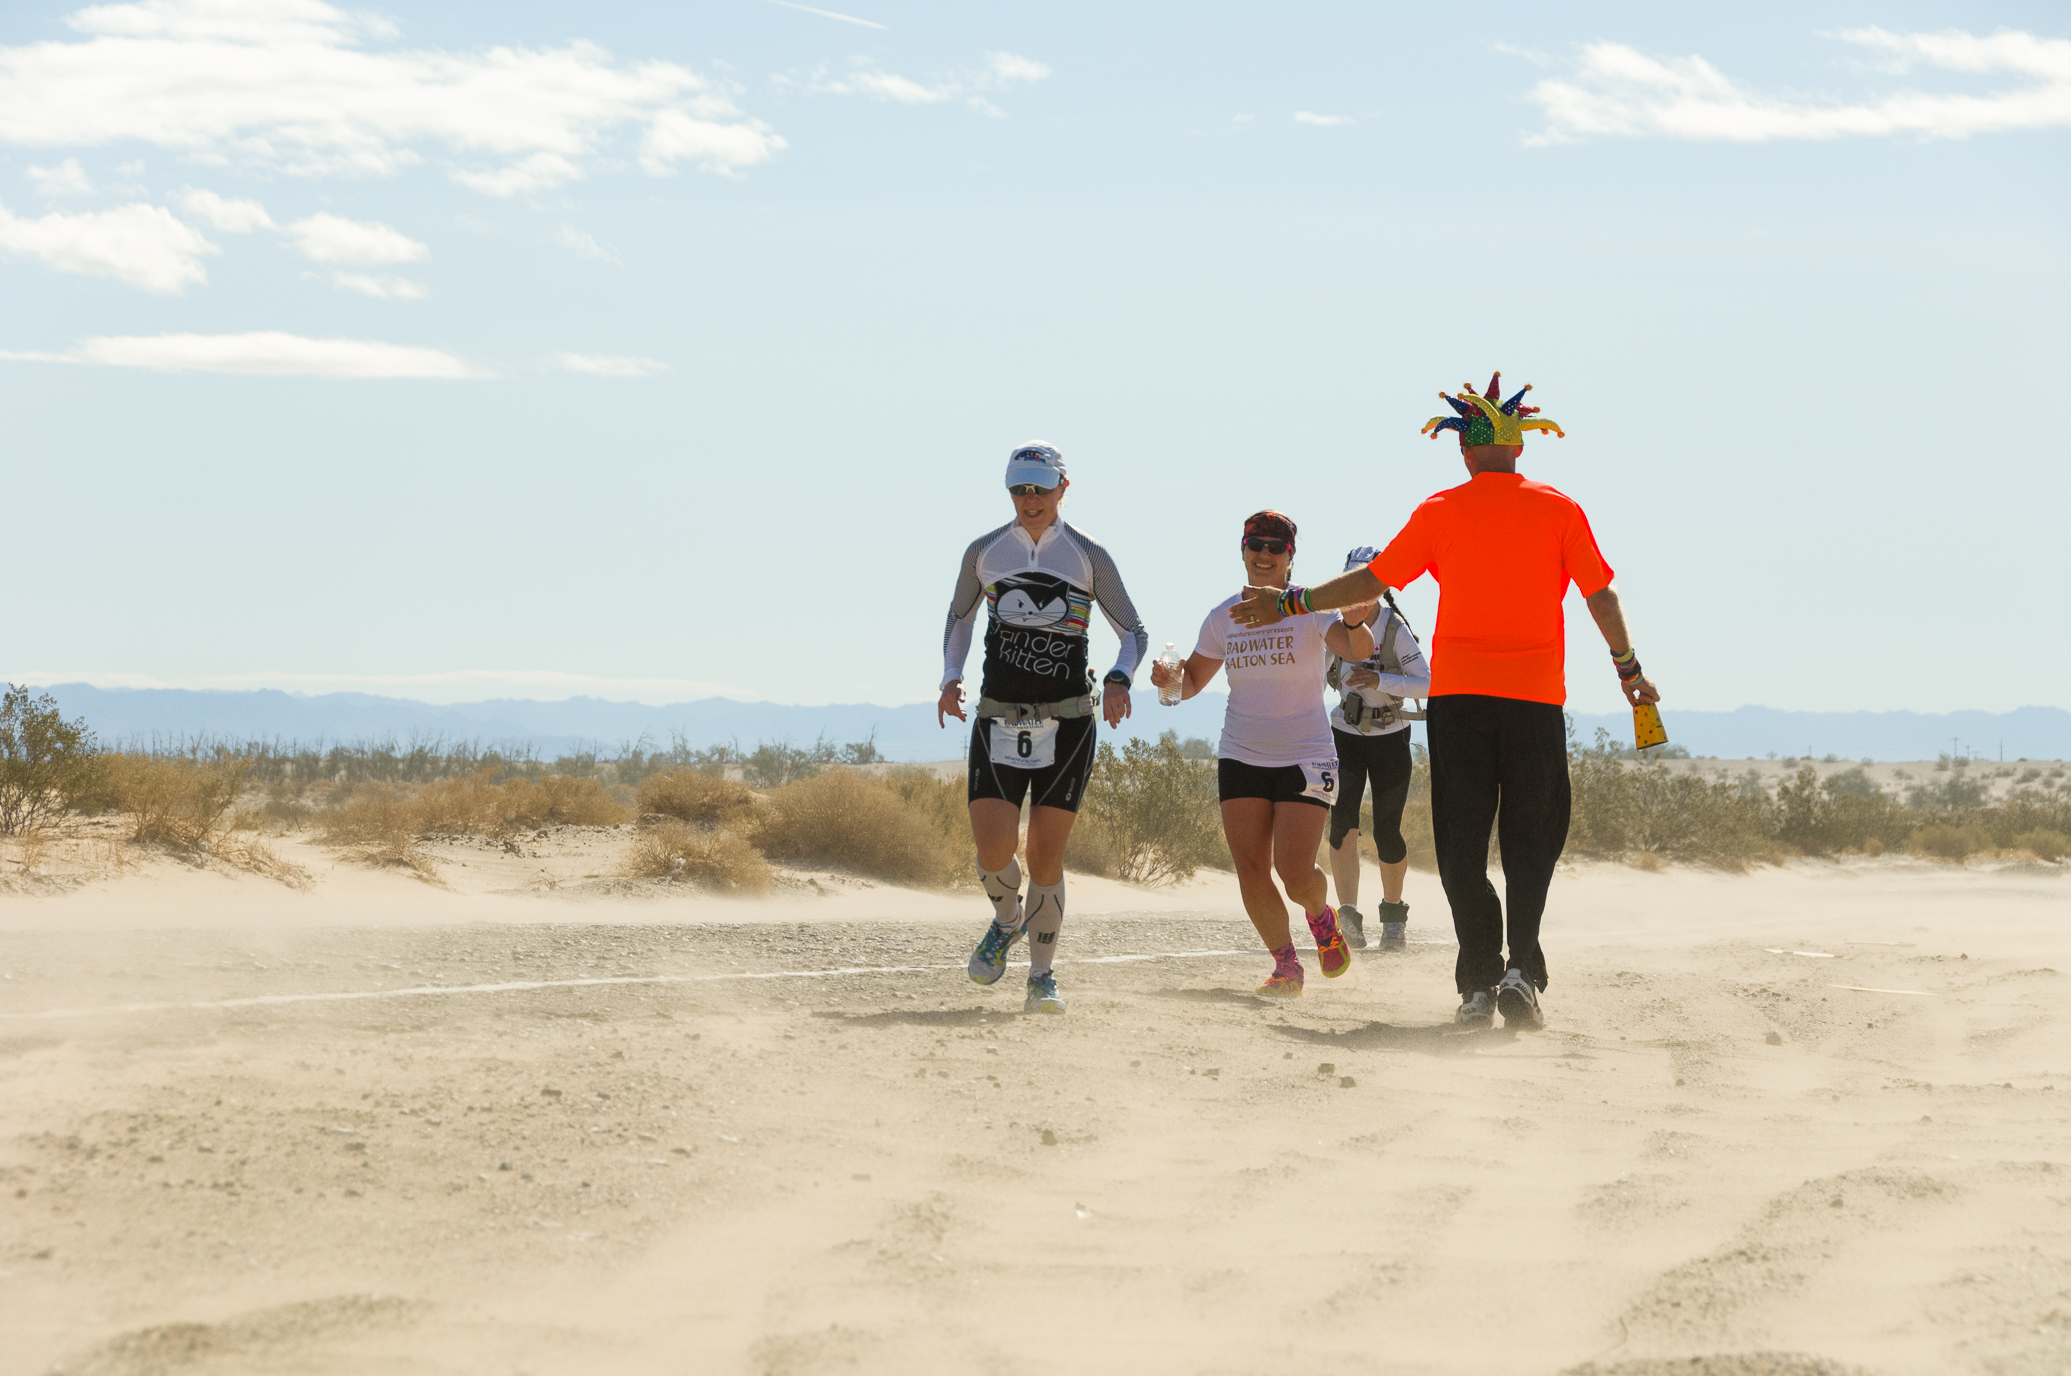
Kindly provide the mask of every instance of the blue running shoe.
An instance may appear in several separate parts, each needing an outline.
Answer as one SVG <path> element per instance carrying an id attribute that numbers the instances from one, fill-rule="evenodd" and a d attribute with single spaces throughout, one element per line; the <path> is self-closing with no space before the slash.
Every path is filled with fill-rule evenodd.
<path id="1" fill-rule="evenodd" d="M 1067 1006 L 1058 991 L 1056 979 L 1053 972 L 1046 971 L 1029 979 L 1023 1012 L 1029 1013 L 1064 1014 Z"/>
<path id="2" fill-rule="evenodd" d="M 1012 948 L 1024 935 L 1025 927 L 1018 927 L 1010 934 L 1004 931 L 995 919 L 968 962 L 968 975 L 973 982 L 982 986 L 992 985 L 1001 978 L 1007 967 L 1008 956 Z"/>

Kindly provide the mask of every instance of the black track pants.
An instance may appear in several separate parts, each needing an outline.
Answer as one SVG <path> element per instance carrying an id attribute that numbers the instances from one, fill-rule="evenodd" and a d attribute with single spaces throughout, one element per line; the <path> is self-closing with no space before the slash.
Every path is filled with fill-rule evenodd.
<path id="1" fill-rule="evenodd" d="M 1562 706 L 1481 695 L 1445 695 L 1427 700 L 1434 836 L 1441 879 L 1453 916 L 1459 948 L 1455 980 L 1462 995 L 1497 985 L 1508 967 L 1519 968 L 1543 991 L 1548 981 L 1538 935 L 1551 878 L 1566 841 L 1571 803 Z M 1492 822 L 1498 833 L 1508 901 L 1508 962 L 1504 956 L 1505 914 L 1486 870 Z"/>

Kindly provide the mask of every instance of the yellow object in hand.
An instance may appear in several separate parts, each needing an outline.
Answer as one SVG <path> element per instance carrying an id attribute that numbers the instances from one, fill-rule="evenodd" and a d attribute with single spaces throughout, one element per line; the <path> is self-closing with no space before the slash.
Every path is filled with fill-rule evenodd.
<path id="1" fill-rule="evenodd" d="M 1666 743 L 1668 737 L 1657 707 L 1651 703 L 1643 703 L 1635 706 L 1633 710 L 1636 748 L 1643 750 L 1649 747 Z"/>

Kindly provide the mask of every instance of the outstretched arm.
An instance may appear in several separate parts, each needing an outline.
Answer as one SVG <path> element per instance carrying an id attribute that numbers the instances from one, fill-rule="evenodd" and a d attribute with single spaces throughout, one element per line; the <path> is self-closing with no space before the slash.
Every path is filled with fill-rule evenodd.
<path id="1" fill-rule="evenodd" d="M 1632 654 L 1633 649 L 1621 602 L 1615 587 L 1608 585 L 1585 599 L 1591 613 L 1616 662 Z M 1635 672 L 1630 678 L 1621 675 L 1621 687 L 1629 703 L 1634 706 L 1660 701 L 1660 693 L 1643 673 Z M 1633 667 L 1637 670 L 1637 660 L 1633 659 Z"/>
<path id="2" fill-rule="evenodd" d="M 1307 589 L 1307 605 L 1310 611 L 1320 612 L 1378 600 L 1385 585 L 1368 568 L 1362 567 L 1347 572 L 1320 585 Z M 1276 624 L 1287 615 L 1280 605 L 1280 593 L 1276 589 L 1264 587 L 1247 587 L 1242 592 L 1240 602 L 1231 608 L 1230 615 L 1239 625 L 1252 628 Z"/>

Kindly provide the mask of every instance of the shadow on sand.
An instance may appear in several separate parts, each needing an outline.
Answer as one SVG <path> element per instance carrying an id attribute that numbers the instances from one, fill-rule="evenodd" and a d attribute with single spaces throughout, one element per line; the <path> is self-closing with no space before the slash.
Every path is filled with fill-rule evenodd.
<path id="1" fill-rule="evenodd" d="M 1374 1021 L 1352 1029 L 1340 1030 L 1283 1024 L 1271 1026 L 1268 1030 L 1286 1039 L 1319 1047 L 1356 1050 L 1403 1050 L 1435 1055 L 1457 1055 L 1517 1041 L 1518 1033 L 1509 1029 L 1487 1028 L 1461 1028 L 1451 1023 L 1423 1026 L 1400 1026 Z"/>
<path id="2" fill-rule="evenodd" d="M 815 1018 L 837 1020 L 846 1025 L 859 1027 L 908 1025 L 927 1027 L 971 1026 L 987 1024 L 996 1019 L 1004 1020 L 1019 1015 L 1019 1008 L 971 1008 L 917 1009 L 895 1009 L 872 1013 L 849 1013 L 838 1011 L 815 1011 L 810 1015 Z"/>

